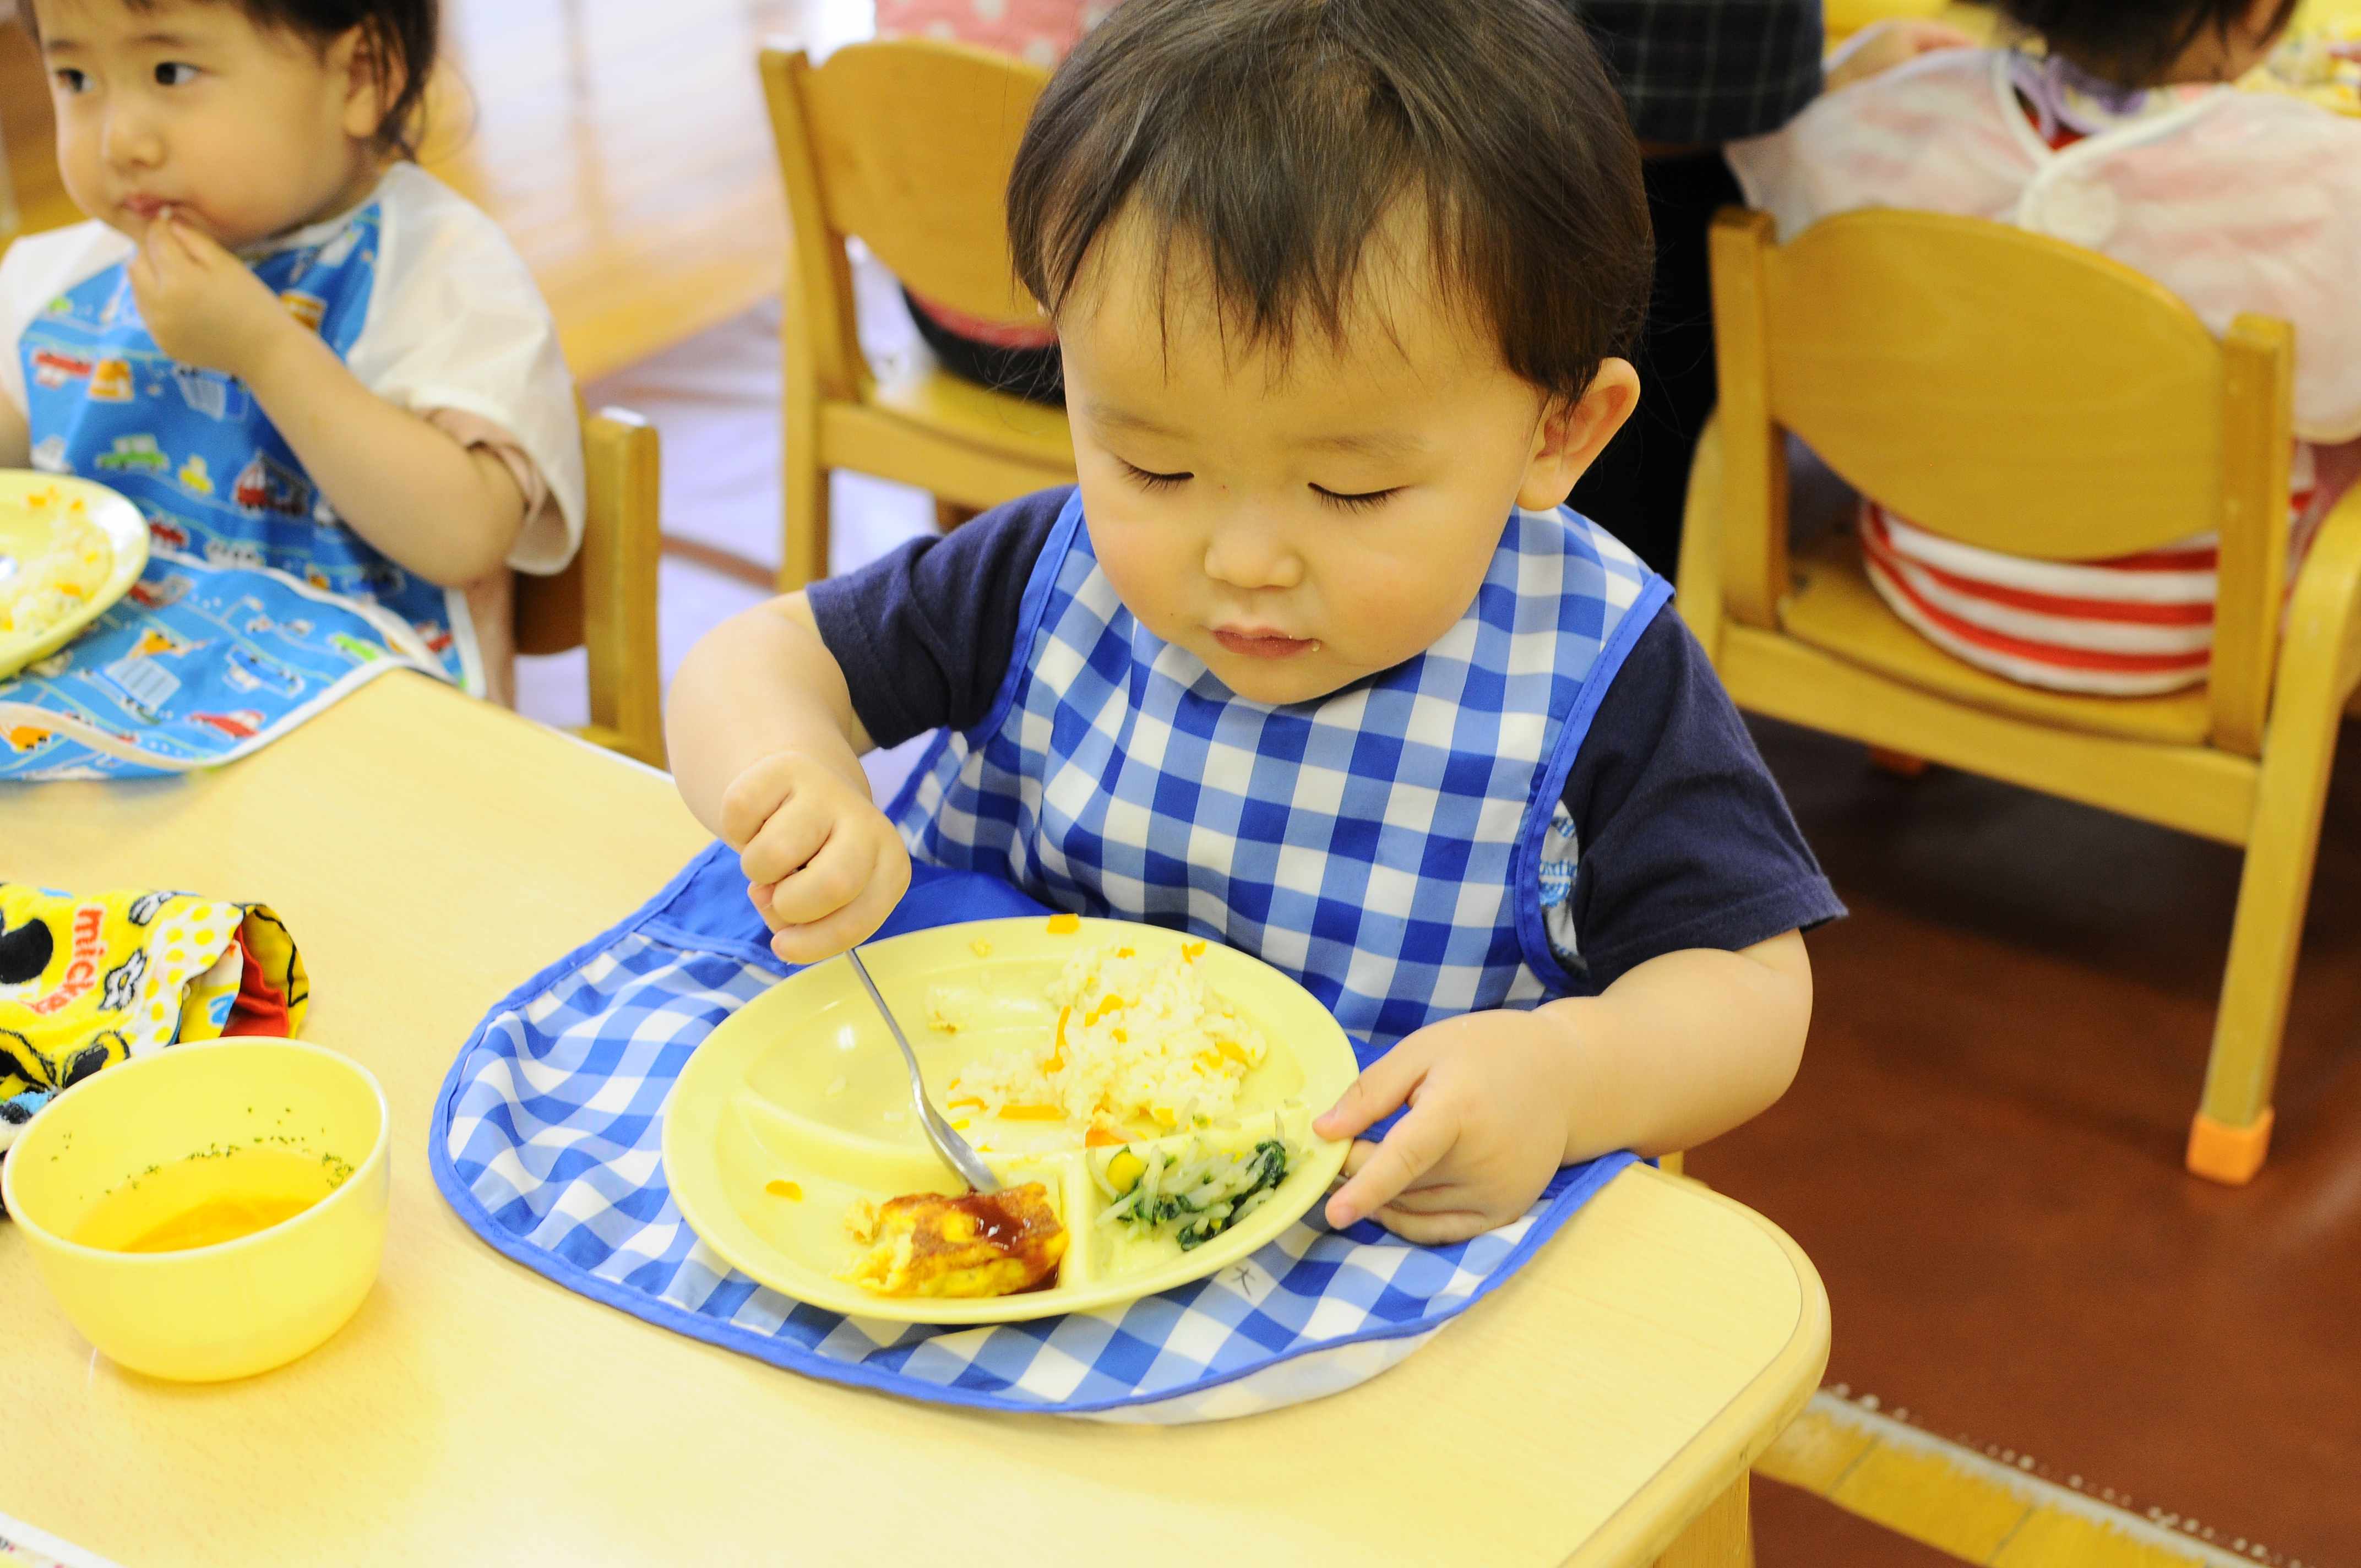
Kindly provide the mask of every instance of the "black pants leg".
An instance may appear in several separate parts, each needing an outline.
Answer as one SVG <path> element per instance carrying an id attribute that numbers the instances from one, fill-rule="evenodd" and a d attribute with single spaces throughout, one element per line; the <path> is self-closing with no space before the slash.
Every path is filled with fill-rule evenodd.
<path id="1" fill-rule="evenodd" d="M 1607 528 L 1656 570 L 1669 577 L 1676 566 L 1688 474 L 1697 437 L 1717 397 L 1707 236 L 1715 212 L 1743 201 L 1736 181 L 1719 151 L 1687 157 L 1651 160 L 1645 167 L 1646 187 L 1659 253 L 1650 313 L 1636 360 L 1642 389 L 1633 416 L 1575 489 L 1570 504 Z"/>

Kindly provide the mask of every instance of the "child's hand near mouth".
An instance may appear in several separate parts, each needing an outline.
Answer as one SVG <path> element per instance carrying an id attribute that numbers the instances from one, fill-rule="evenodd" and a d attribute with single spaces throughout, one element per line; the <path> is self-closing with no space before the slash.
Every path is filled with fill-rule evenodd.
<path id="1" fill-rule="evenodd" d="M 127 270 L 142 320 L 160 348 L 176 361 L 248 379 L 254 367 L 286 334 L 303 330 L 281 302 L 246 264 L 167 206 L 149 225 Z"/>

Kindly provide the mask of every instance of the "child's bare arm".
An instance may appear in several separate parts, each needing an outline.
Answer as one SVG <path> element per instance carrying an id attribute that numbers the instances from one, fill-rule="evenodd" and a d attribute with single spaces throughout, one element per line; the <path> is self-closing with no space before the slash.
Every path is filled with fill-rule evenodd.
<path id="1" fill-rule="evenodd" d="M 1596 1066 L 1582 1084 L 1587 1103 L 1576 1108 L 1565 1157 L 1579 1160 L 1623 1147 L 1649 1157 L 1695 1147 L 1752 1119 L 1784 1095 L 1800 1064 L 1812 1009 L 1812 976 L 1803 936 L 1790 932 L 1738 952 L 1695 949 L 1664 954 L 1627 972 L 1597 999 L 1575 999 L 1551 1005 L 1565 1016 Z"/>
<path id="2" fill-rule="evenodd" d="M 801 592 L 771 600 L 723 621 L 697 641 L 684 660 L 667 696 L 667 748 L 676 783 L 693 815 L 719 835 L 723 833 L 723 801 L 730 784 L 748 768 L 767 756 L 789 751 L 809 754 L 868 793 L 859 756 L 873 747 L 855 713 L 844 676 L 822 639 L 805 596 Z"/>
<path id="3" fill-rule="evenodd" d="M 667 744 L 677 786 L 694 816 L 740 853 L 756 905 L 774 932 L 773 948 L 790 961 L 810 963 L 841 951 L 873 934 L 908 887 L 910 862 L 897 833 L 873 803 L 859 756 L 873 745 L 855 713 L 842 671 L 824 642 L 803 595 L 769 601 L 718 625 L 693 648 L 674 681 L 667 707 Z"/>
<path id="4" fill-rule="evenodd" d="M 4 400 L 0 398 L 0 468 L 21 468 L 28 466 L 30 455 L 29 430 L 26 415 Z"/>
<path id="5" fill-rule="evenodd" d="M 376 396 L 316 334 L 297 322 L 248 268 L 210 238 L 167 217 L 153 224 L 128 269 L 144 321 L 162 349 L 177 360 L 237 376 L 249 389 L 345 522 L 385 555 L 430 582 L 452 587 L 478 581 L 501 569 L 525 522 L 525 498 L 504 463 L 489 452 L 467 447 L 423 418 Z"/>
<path id="6" fill-rule="evenodd" d="M 1506 1223 L 1525 1211 L 1560 1165 L 1625 1147 L 1651 1155 L 1693 1146 L 1742 1124 L 1774 1102 L 1791 1081 L 1800 1059 L 1811 1009 L 1811 974 L 1802 936 L 1793 931 L 1738 952 L 1696 949 L 1666 954 L 1631 970 L 1597 998 L 1566 1000 L 1532 1010 L 1471 1014 L 1418 1031 L 1365 1073 L 1315 1128 L 1325 1136 L 1355 1135 L 1406 1102 L 1412 1107 L 1378 1145 L 1357 1142 L 1345 1168 L 1351 1179 L 1329 1201 L 1327 1218 L 1339 1227 L 1369 1216 L 1422 1244 L 1459 1240 Z"/>

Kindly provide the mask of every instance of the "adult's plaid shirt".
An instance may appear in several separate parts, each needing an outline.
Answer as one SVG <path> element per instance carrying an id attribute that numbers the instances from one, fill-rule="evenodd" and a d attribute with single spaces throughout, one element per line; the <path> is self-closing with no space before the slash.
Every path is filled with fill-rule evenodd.
<path id="1" fill-rule="evenodd" d="M 1644 143 L 1719 144 L 1775 130 L 1802 110 L 1820 91 L 1823 35 L 1820 0 L 1575 0 L 1575 8 L 1590 27 L 1620 86 L 1637 135 Z"/>

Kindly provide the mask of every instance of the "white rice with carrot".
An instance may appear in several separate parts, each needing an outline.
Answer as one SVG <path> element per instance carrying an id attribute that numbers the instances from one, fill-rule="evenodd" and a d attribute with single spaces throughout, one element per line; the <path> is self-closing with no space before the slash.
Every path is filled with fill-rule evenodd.
<path id="1" fill-rule="evenodd" d="M 56 516 L 48 549 L 15 564 L 16 570 L 0 573 L 0 634 L 13 637 L 40 634 L 90 604 L 114 570 L 115 556 L 107 535 L 85 515 L 78 499 Z M 41 498 L 54 505 L 53 492 Z"/>
<path id="2" fill-rule="evenodd" d="M 1064 1124 L 1078 1131 L 1094 1131 L 1099 1142 L 1122 1141 L 1140 1129 L 1170 1130 L 1223 1117 L 1235 1110 L 1246 1074 L 1265 1059 L 1263 1036 L 1204 981 L 1196 962 L 1205 944 L 1192 941 L 1161 958 L 1151 958 L 1126 944 L 1108 942 L 1076 952 L 1047 992 L 1059 1014 L 1049 1038 L 1034 1047 L 969 1064 L 950 1086 L 952 1114 Z"/>

